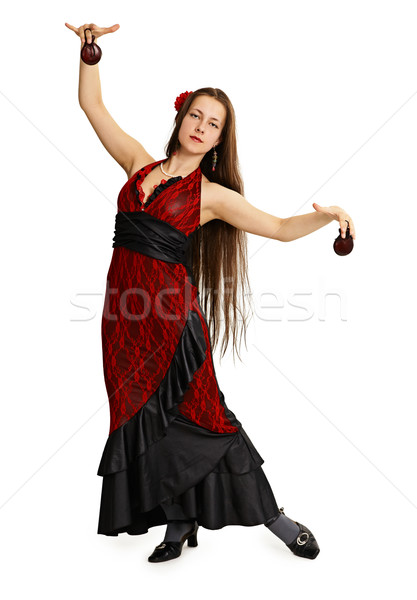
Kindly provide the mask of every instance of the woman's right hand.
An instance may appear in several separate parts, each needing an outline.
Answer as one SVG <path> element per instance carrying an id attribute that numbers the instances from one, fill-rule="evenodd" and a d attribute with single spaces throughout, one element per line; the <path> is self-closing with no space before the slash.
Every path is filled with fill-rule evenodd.
<path id="1" fill-rule="evenodd" d="M 93 33 L 96 39 L 104 34 L 111 33 L 117 30 L 120 26 L 118 23 L 110 27 L 99 27 L 93 23 L 83 25 L 77 28 L 65 22 L 65 24 L 68 28 L 75 32 L 75 34 L 79 36 L 83 45 L 86 40 L 88 44 L 92 44 L 92 37 Z M 90 28 L 85 32 L 84 34 L 84 30 L 88 28 Z"/>

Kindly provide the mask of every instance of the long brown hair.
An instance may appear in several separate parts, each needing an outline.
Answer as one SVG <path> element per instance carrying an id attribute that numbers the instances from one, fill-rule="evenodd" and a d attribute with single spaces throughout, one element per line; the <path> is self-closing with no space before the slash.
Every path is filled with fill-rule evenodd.
<path id="1" fill-rule="evenodd" d="M 221 359 L 224 355 L 231 335 L 233 336 L 233 349 L 240 359 L 237 342 L 240 328 L 240 343 L 243 332 L 246 346 L 247 317 L 245 313 L 245 296 L 251 294 L 248 278 L 247 241 L 247 233 L 220 219 L 212 219 L 195 232 L 191 248 L 194 278 L 200 294 L 201 304 L 209 325 L 210 338 L 213 352 L 219 339 L 220 312 L 224 315 L 224 332 L 221 348 Z M 217 159 L 215 172 L 211 171 L 212 161 L 212 154 L 209 150 L 200 161 L 200 170 L 211 181 L 238 192 L 243 195 L 244 186 L 240 173 L 237 153 L 235 113 L 233 106 L 225 92 L 218 88 L 206 87 L 195 91 L 186 98 L 175 118 L 173 131 L 165 149 L 168 159 L 180 145 L 178 135 L 183 119 L 193 101 L 200 95 L 210 96 L 222 103 L 226 110 L 226 120 L 221 133 L 221 142 L 216 145 Z M 242 328 L 238 323 L 238 313 L 242 320 Z"/>

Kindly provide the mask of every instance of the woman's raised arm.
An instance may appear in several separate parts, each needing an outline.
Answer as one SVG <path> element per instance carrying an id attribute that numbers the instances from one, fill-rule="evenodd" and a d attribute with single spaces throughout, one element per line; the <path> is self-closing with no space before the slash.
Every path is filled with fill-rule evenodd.
<path id="1" fill-rule="evenodd" d="M 145 149 L 142 144 L 122 130 L 112 117 L 105 106 L 102 99 L 99 71 L 99 63 L 92 65 L 87 65 L 80 57 L 78 98 L 80 105 L 103 145 L 109 153 L 124 170 L 129 178 L 133 164 L 148 164 L 154 161 L 152 157 Z M 93 23 L 83 25 L 77 28 L 65 23 L 67 27 L 76 33 L 80 38 L 82 48 L 85 42 L 91 43 L 93 34 L 97 38 L 107 33 L 115 32 L 119 27 L 117 24 L 107 28 L 98 26 Z M 87 27 L 91 29 L 86 31 Z"/>

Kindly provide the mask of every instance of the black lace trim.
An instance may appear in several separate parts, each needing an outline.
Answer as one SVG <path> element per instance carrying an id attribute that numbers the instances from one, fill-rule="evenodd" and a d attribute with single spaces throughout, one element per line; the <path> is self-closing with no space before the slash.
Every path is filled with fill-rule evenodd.
<path id="1" fill-rule="evenodd" d="M 173 177 L 169 179 L 164 183 L 160 183 L 154 190 L 145 203 L 141 203 L 138 187 L 136 182 L 139 180 L 140 174 L 140 170 L 136 176 L 135 185 L 135 191 L 138 202 L 140 204 L 146 208 L 164 189 L 183 179 L 182 176 Z"/>

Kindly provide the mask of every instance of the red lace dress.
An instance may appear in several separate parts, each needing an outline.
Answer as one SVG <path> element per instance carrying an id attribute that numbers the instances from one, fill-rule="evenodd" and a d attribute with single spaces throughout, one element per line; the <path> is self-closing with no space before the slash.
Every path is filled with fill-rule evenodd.
<path id="1" fill-rule="evenodd" d="M 199 167 L 185 177 L 174 177 L 160 183 L 145 203 L 141 184 L 148 173 L 166 159 L 161 159 L 142 168 L 123 185 L 118 196 L 114 248 L 108 274 L 102 321 L 102 347 L 104 376 L 110 411 L 110 428 L 97 474 L 103 478 L 98 533 L 108 535 L 146 533 L 150 527 L 168 522 L 160 503 L 179 503 L 187 516 L 197 519 L 200 525 L 209 529 L 218 529 L 228 524 L 255 525 L 263 523 L 278 514 L 278 506 L 261 466 L 264 462 L 234 414 L 227 406 L 216 377 L 207 322 L 199 301 L 199 293 L 195 285 L 190 257 L 191 243 L 200 226 L 200 198 L 202 173 Z"/>

